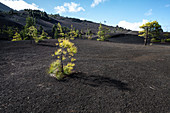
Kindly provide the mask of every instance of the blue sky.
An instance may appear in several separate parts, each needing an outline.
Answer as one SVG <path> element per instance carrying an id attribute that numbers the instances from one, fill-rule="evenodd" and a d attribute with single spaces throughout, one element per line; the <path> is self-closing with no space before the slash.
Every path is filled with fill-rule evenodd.
<path id="1" fill-rule="evenodd" d="M 119 25 L 119 26 L 134 30 L 140 30 L 139 26 L 149 21 L 153 21 L 156 20 L 161 24 L 164 31 L 170 31 L 170 0 L 0 0 L 3 3 L 14 9 L 18 10 L 26 8 L 37 9 L 43 10 L 50 14 L 56 14 L 58 13 L 63 16 L 73 17 L 83 19 L 89 20 L 91 21 L 104 23 L 105 20 L 106 22 L 105 24 L 113 26 Z"/>

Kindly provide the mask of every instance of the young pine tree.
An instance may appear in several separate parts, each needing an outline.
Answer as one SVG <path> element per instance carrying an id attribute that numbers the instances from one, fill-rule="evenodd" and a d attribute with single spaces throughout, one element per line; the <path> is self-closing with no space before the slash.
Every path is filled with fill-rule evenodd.
<path id="1" fill-rule="evenodd" d="M 56 29 L 57 29 L 57 25 L 54 24 L 52 28 L 52 37 L 54 40 L 55 36 L 56 35 L 57 37 Z M 56 34 L 55 34 L 55 33 L 56 33 Z"/>
<path id="2" fill-rule="evenodd" d="M 51 38 L 46 36 L 49 35 L 45 32 L 43 31 L 45 30 L 43 30 L 41 35 L 38 35 L 38 30 L 34 27 L 36 26 L 31 26 L 30 28 L 29 26 L 28 32 L 28 36 L 29 36 L 36 42 L 34 43 L 38 43 L 38 42 L 43 40 L 45 39 L 49 39 Z"/>
<path id="3" fill-rule="evenodd" d="M 99 29 L 98 34 L 99 38 L 96 40 L 101 41 L 105 41 L 107 39 L 108 35 L 106 34 L 110 33 L 110 29 L 106 27 L 104 27 L 100 24 L 99 28 L 97 29 Z"/>
<path id="4" fill-rule="evenodd" d="M 76 52 L 77 54 L 77 47 L 73 44 L 75 43 L 70 42 L 68 38 L 67 40 L 66 38 L 64 39 L 58 39 L 58 43 L 56 45 L 60 46 L 59 47 L 57 51 L 55 51 L 54 55 L 57 56 L 57 60 L 55 61 L 50 65 L 49 72 L 51 74 L 59 80 L 63 79 L 65 76 L 71 74 L 73 69 L 75 65 L 73 62 L 77 59 L 74 59 L 73 57 Z M 71 61 L 66 64 L 64 64 L 64 60 L 68 60 L 66 61 L 70 60 Z"/>
<path id="5" fill-rule="evenodd" d="M 27 17 L 26 19 L 26 23 L 25 28 L 28 28 L 32 26 L 35 26 L 36 23 L 34 18 L 32 17 Z"/>
<path id="6" fill-rule="evenodd" d="M 12 41 L 18 41 L 22 40 L 21 36 L 17 31 L 13 37 Z"/>
<path id="7" fill-rule="evenodd" d="M 51 74 L 59 80 L 63 79 L 65 76 L 70 75 L 73 71 L 73 67 L 74 69 L 75 64 L 73 63 L 76 59 L 73 58 L 75 53 L 77 53 L 77 47 L 73 44 L 75 43 L 70 42 L 70 39 L 74 39 L 75 35 L 75 30 L 74 32 L 71 28 L 70 32 L 64 33 L 63 33 L 61 29 L 59 29 L 60 33 L 60 37 L 61 36 L 58 40 L 58 43 L 55 44 L 59 47 L 58 48 L 52 56 L 56 56 L 57 58 L 57 60 L 52 63 L 51 64 L 49 69 L 49 73 Z M 64 61 L 67 61 L 67 63 L 64 63 Z M 59 28 L 63 28 L 61 27 L 59 26 Z"/>

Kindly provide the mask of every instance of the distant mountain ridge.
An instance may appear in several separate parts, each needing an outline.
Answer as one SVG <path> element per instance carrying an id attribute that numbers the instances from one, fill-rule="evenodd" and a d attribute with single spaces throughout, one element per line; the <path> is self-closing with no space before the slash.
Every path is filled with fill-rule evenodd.
<path id="1" fill-rule="evenodd" d="M 11 8 L 5 5 L 0 2 L 0 11 L 6 12 L 10 12 L 8 11 L 13 10 Z"/>
<path id="2" fill-rule="evenodd" d="M 41 25 L 43 27 L 44 31 L 48 33 L 51 37 L 52 35 L 52 29 L 53 25 L 60 23 L 61 25 L 64 29 L 71 28 L 71 24 L 75 28 L 73 29 L 78 30 L 83 32 L 81 33 L 85 35 L 89 30 L 93 35 L 93 37 L 97 37 L 98 28 L 100 24 L 100 23 L 98 23 L 86 20 L 81 20 L 77 18 L 64 17 L 59 15 L 60 14 L 47 14 L 47 13 L 42 11 L 36 10 L 27 9 L 18 11 L 13 10 L 7 6 L 1 3 L 0 4 L 0 30 L 4 30 L 3 26 L 10 27 L 16 27 L 20 29 L 21 30 L 25 26 L 26 20 L 26 19 L 28 16 L 33 17 L 36 19 L 36 26 L 38 29 Z M 105 25 L 101 23 L 102 24 L 102 26 L 109 28 L 111 32 L 110 35 L 110 37 L 116 36 L 119 34 L 119 35 L 124 34 L 122 35 L 130 34 L 137 35 L 137 33 L 130 30 L 125 29 L 121 27 L 117 26 L 116 27 Z M 7 39 L 7 37 L 0 36 L 0 40 L 3 39 Z"/>

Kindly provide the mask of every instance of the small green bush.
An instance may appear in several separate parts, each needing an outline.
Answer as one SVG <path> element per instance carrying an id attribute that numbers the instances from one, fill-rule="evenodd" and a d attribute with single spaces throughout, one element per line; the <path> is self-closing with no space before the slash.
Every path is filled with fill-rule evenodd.
<path id="1" fill-rule="evenodd" d="M 151 41 L 152 43 L 156 42 L 160 42 L 161 40 L 154 38 L 152 38 Z"/>
<path id="2" fill-rule="evenodd" d="M 161 43 L 165 43 L 165 39 L 161 39 Z"/>
<path id="3" fill-rule="evenodd" d="M 166 42 L 170 42 L 170 38 L 165 40 Z"/>
<path id="4" fill-rule="evenodd" d="M 92 39 L 92 35 L 91 34 L 88 36 L 88 40 L 91 40 Z"/>
<path id="5" fill-rule="evenodd" d="M 30 28 L 29 26 L 28 32 L 28 36 L 32 37 L 33 40 L 34 38 L 35 43 L 39 43 L 38 42 L 43 40 L 45 39 L 49 39 L 51 38 L 46 36 L 49 35 L 45 32 L 43 31 L 45 30 L 43 30 L 41 35 L 38 35 L 38 30 L 34 27 L 36 26 L 31 26 Z"/>
<path id="6" fill-rule="evenodd" d="M 17 31 L 13 37 L 12 41 L 18 41 L 22 40 L 21 36 Z"/>
<path id="7" fill-rule="evenodd" d="M 100 23 L 99 29 L 98 27 L 99 30 L 97 34 L 98 34 L 98 38 L 97 41 L 104 41 L 109 37 L 108 33 L 110 33 L 110 29 L 106 27 L 103 27 Z"/>

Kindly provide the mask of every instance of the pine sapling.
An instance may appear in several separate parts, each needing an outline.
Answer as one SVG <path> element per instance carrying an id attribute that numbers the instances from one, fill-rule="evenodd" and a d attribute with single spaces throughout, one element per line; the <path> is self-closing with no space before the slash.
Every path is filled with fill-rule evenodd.
<path id="1" fill-rule="evenodd" d="M 50 65 L 49 72 L 51 74 L 59 80 L 63 79 L 66 75 L 70 75 L 72 73 L 73 67 L 76 65 L 73 63 L 76 59 L 73 58 L 74 54 L 77 53 L 77 47 L 73 44 L 75 43 L 70 42 L 68 38 L 67 40 L 66 38 L 64 39 L 58 39 L 58 43 L 56 43 L 57 47 L 58 45 L 59 47 L 52 56 L 57 56 L 57 60 L 55 61 Z M 64 62 L 65 60 L 69 61 L 65 66 Z"/>

